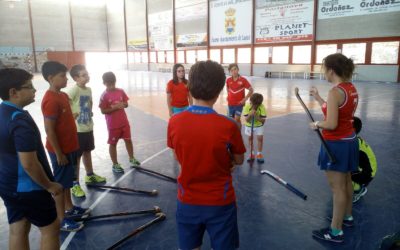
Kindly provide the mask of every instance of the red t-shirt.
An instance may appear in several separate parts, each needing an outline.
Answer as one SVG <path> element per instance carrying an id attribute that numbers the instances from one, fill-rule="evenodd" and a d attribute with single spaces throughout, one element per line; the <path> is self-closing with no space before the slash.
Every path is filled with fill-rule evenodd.
<path id="1" fill-rule="evenodd" d="M 41 107 L 42 112 L 45 119 L 51 119 L 56 121 L 55 131 L 59 145 L 63 153 L 67 154 L 72 152 L 78 150 L 79 146 L 78 141 L 76 124 L 73 116 L 69 102 L 68 95 L 62 91 L 58 93 L 53 91 L 47 90 L 42 100 Z M 53 153 L 55 152 L 47 137 L 46 143 L 46 147 L 48 151 Z"/>
<path id="2" fill-rule="evenodd" d="M 245 77 L 239 76 L 237 80 L 235 82 L 232 77 L 229 77 L 226 81 L 226 85 L 228 93 L 227 101 L 229 106 L 234 106 L 241 105 L 239 102 L 245 98 L 245 89 L 248 89 L 252 87 L 250 83 L 249 83 Z"/>
<path id="3" fill-rule="evenodd" d="M 336 86 L 344 91 L 345 95 L 345 100 L 339 108 L 338 124 L 335 130 L 322 130 L 322 134 L 325 140 L 339 140 L 347 137 L 354 133 L 353 123 L 353 119 L 358 103 L 358 94 L 356 89 L 352 83 L 347 82 L 345 83 L 341 83 Z M 327 105 L 325 102 L 322 106 L 322 111 L 324 115 L 326 121 L 327 111 Z"/>
<path id="4" fill-rule="evenodd" d="M 171 105 L 174 107 L 180 108 L 188 106 L 189 104 L 188 97 L 189 99 L 189 91 L 187 87 L 187 84 L 182 83 L 184 82 L 179 82 L 178 84 L 174 84 L 173 80 L 170 80 L 167 84 L 166 92 L 170 94 L 171 94 Z"/>
<path id="5" fill-rule="evenodd" d="M 191 106 L 188 110 L 178 114 L 170 118 L 168 126 L 167 144 L 170 148 L 174 149 L 178 160 L 181 166 L 181 171 L 178 177 L 178 200 L 184 203 L 194 205 L 226 205 L 236 201 L 234 189 L 232 185 L 232 178 L 230 170 L 232 164 L 228 148 L 232 154 L 242 154 L 246 152 L 240 131 L 236 123 L 229 118 L 218 114 L 211 108 L 196 106 Z"/>

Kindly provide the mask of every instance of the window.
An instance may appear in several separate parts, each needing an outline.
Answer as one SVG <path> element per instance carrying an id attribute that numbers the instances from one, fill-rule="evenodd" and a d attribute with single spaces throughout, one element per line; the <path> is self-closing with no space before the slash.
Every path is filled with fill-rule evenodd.
<path id="1" fill-rule="evenodd" d="M 399 42 L 397 41 L 393 41 L 395 42 L 378 42 L 372 43 L 372 48 L 371 63 L 374 64 L 397 64 L 398 60 L 399 46 Z"/>
<path id="2" fill-rule="evenodd" d="M 196 51 L 194 50 L 187 50 L 186 53 L 186 62 L 189 63 L 193 63 L 193 65 L 196 61 Z"/>
<path id="3" fill-rule="evenodd" d="M 128 52 L 128 62 L 131 63 L 135 63 L 135 56 L 133 52 Z"/>
<path id="4" fill-rule="evenodd" d="M 323 59 L 327 56 L 331 54 L 337 53 L 337 45 L 335 44 L 329 44 L 327 45 L 317 45 L 317 58 L 316 63 L 322 64 Z"/>
<path id="5" fill-rule="evenodd" d="M 177 51 L 177 63 L 185 63 L 184 56 L 185 51 L 181 50 L 179 51 Z"/>
<path id="6" fill-rule="evenodd" d="M 350 44 L 343 44 L 343 47 L 342 54 L 349 58 L 353 59 L 353 62 L 356 64 L 363 64 L 365 63 L 366 43 L 352 43 Z"/>
<path id="7" fill-rule="evenodd" d="M 254 63 L 269 63 L 269 52 L 270 48 L 268 47 L 256 47 L 254 51 Z"/>
<path id="8" fill-rule="evenodd" d="M 165 63 L 165 55 L 164 51 L 158 51 L 157 54 L 158 63 Z"/>
<path id="9" fill-rule="evenodd" d="M 156 63 L 157 61 L 157 59 L 156 52 L 150 52 L 150 62 Z"/>
<path id="10" fill-rule="evenodd" d="M 220 49 L 210 49 L 210 60 L 217 61 L 215 62 L 221 63 L 220 58 Z"/>
<path id="11" fill-rule="evenodd" d="M 174 63 L 174 51 L 167 51 L 167 63 Z"/>
<path id="12" fill-rule="evenodd" d="M 197 53 L 197 60 L 200 61 L 204 61 L 208 59 L 207 54 L 207 50 L 198 50 Z"/>
<path id="13" fill-rule="evenodd" d="M 273 63 L 281 63 L 286 64 L 288 63 L 289 53 L 289 47 L 287 46 L 282 46 L 278 47 L 273 47 L 272 60 Z"/>
<path id="14" fill-rule="evenodd" d="M 309 45 L 305 45 L 303 46 L 293 46 L 293 52 L 292 63 L 297 64 L 310 64 L 311 62 L 311 46 Z"/>
<path id="15" fill-rule="evenodd" d="M 233 63 L 235 62 L 235 49 L 223 49 L 223 62 L 224 64 Z"/>
<path id="16" fill-rule="evenodd" d="M 238 63 L 251 63 L 251 48 L 238 48 Z"/>
<path id="17" fill-rule="evenodd" d="M 134 52 L 134 62 L 137 63 L 141 63 L 141 56 L 140 52 Z"/>
<path id="18" fill-rule="evenodd" d="M 141 53 L 142 59 L 142 63 L 148 63 L 148 52 L 143 52 Z"/>

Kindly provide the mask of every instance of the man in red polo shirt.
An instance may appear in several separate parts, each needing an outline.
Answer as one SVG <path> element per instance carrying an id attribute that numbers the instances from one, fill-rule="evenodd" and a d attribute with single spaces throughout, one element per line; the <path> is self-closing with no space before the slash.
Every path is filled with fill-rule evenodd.
<path id="1" fill-rule="evenodd" d="M 192 65 L 189 76 L 189 89 L 194 101 L 192 106 L 187 110 L 171 117 L 169 121 L 167 141 L 169 147 L 173 149 L 176 157 L 181 166 L 181 171 L 178 177 L 178 197 L 176 217 L 179 237 L 179 249 L 195 249 L 201 246 L 204 233 L 206 229 L 210 236 L 212 248 L 216 250 L 221 249 L 234 249 L 238 247 L 239 243 L 235 192 L 233 188 L 231 172 L 235 166 L 243 163 L 245 148 L 238 125 L 232 120 L 215 112 L 212 108 L 225 84 L 225 75 L 222 66 L 212 61 L 202 61 Z"/>

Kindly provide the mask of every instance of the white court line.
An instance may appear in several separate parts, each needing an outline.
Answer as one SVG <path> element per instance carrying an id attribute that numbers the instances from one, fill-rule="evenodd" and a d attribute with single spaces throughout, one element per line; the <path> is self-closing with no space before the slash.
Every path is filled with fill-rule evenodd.
<path id="1" fill-rule="evenodd" d="M 72 240 L 76 233 L 77 232 L 70 232 L 62 244 L 60 248 L 62 250 L 66 250 L 68 246 Z M 110 191 L 110 189 L 107 190 L 101 194 L 89 208 L 92 210 L 93 210 Z M 129 175 L 134 169 L 134 167 L 124 174 L 121 178 L 120 178 L 115 181 L 111 186 L 115 186 Z M 161 154 L 168 150 L 169 149 L 168 147 L 151 156 L 142 162 L 142 164 L 146 163 L 147 162 Z"/>

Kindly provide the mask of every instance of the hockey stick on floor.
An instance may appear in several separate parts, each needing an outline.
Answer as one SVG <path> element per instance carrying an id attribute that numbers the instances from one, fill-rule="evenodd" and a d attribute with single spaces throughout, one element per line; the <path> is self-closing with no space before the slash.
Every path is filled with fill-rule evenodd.
<path id="1" fill-rule="evenodd" d="M 154 196 L 158 194 L 158 191 L 156 190 L 149 191 L 133 189 L 120 187 L 113 186 L 101 185 L 90 184 L 86 184 L 87 187 L 99 188 L 104 189 L 109 189 L 121 191 L 135 192 L 136 193 L 145 194 L 149 195 Z"/>
<path id="2" fill-rule="evenodd" d="M 154 208 L 150 210 L 143 210 L 127 212 L 121 212 L 108 214 L 93 216 L 85 217 L 84 219 L 83 217 L 71 218 L 75 221 L 87 221 L 99 219 L 114 217 L 118 217 L 131 215 L 148 214 L 156 214 L 161 212 L 161 211 L 160 207 L 156 206 L 154 206 Z"/>
<path id="3" fill-rule="evenodd" d="M 111 246 L 112 247 L 107 248 L 107 250 L 110 250 L 115 249 L 130 238 L 134 236 L 142 231 L 148 227 L 160 221 L 165 220 L 166 216 L 164 213 L 158 213 L 156 218 L 141 226 L 135 229 L 130 233 L 126 236 Z"/>
<path id="4" fill-rule="evenodd" d="M 266 174 L 275 180 L 279 183 L 281 184 L 294 193 L 298 196 L 305 200 L 307 199 L 307 195 L 304 194 L 296 188 L 289 183 L 288 183 L 275 174 L 267 170 L 261 170 L 261 174 Z"/>
<path id="5" fill-rule="evenodd" d="M 177 179 L 160 173 L 155 171 L 140 167 L 141 166 L 131 166 L 131 167 L 136 169 L 140 171 L 142 171 L 156 175 L 160 176 L 173 182 L 177 183 Z"/>
<path id="6" fill-rule="evenodd" d="M 325 150 L 328 155 L 331 164 L 336 162 L 336 160 L 330 151 L 327 145 L 325 140 L 323 138 L 321 133 L 319 129 L 314 130 L 316 131 L 321 142 Z M 296 87 L 294 91 L 295 91 L 295 93 L 296 97 L 308 115 L 309 119 L 313 122 L 315 122 L 315 121 L 307 107 L 304 103 L 302 99 L 299 94 L 299 89 Z"/>

